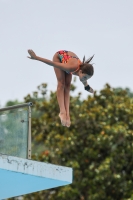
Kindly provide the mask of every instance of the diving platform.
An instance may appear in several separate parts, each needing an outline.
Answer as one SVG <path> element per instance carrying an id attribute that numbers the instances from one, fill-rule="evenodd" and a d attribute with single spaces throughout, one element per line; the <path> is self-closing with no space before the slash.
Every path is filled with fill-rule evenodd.
<path id="1" fill-rule="evenodd" d="M 55 165 L 47 163 L 39 162 L 31 160 L 16 157 L 4 155 L 0 154 L 0 200 L 4 199 L 23 195 L 31 193 L 61 186 L 64 186 L 72 183 L 72 168 Z"/>

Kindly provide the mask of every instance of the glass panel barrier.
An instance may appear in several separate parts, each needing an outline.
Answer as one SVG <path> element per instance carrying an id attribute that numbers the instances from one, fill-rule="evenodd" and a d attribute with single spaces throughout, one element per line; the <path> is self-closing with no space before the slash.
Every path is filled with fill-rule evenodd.
<path id="1" fill-rule="evenodd" d="M 16 109 L 12 111 L 6 113 L 6 110 L 4 113 L 0 113 L 0 153 L 3 154 L 20 157 L 23 158 L 27 158 L 28 154 L 28 141 L 29 123 L 29 110 L 27 109 L 22 109 L 22 107 L 20 111 L 20 109 Z"/>

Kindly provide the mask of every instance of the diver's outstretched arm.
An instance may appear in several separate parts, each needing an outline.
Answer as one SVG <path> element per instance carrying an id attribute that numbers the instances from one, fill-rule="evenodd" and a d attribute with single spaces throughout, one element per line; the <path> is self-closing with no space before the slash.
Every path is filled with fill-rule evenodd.
<path id="1" fill-rule="evenodd" d="M 67 66 L 67 62 L 66 64 L 52 61 L 41 57 L 37 56 L 33 50 L 28 50 L 28 52 L 30 56 L 31 57 L 28 56 L 29 59 L 37 60 L 43 62 L 48 65 L 55 67 L 64 71 L 68 71 L 71 70 L 72 66 L 68 65 Z"/>

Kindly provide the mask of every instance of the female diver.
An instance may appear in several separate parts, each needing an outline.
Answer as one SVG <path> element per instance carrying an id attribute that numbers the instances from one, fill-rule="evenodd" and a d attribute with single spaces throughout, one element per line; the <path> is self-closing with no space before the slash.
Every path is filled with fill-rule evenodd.
<path id="1" fill-rule="evenodd" d="M 28 55 L 28 58 L 39 61 L 43 62 L 46 64 L 54 67 L 54 69 L 57 79 L 58 83 L 57 88 L 57 98 L 60 110 L 59 116 L 61 121 L 61 124 L 64 126 L 70 127 L 71 121 L 70 122 L 69 107 L 69 95 L 71 82 L 72 76 L 73 75 L 79 76 L 80 81 L 83 83 L 85 90 L 86 90 L 91 93 L 93 93 L 93 89 L 88 85 L 87 80 L 92 77 L 94 73 L 94 69 L 91 63 L 89 62 L 93 59 L 94 55 L 87 60 L 85 62 L 85 55 L 82 62 L 80 60 L 75 53 L 74 53 L 70 51 L 62 50 L 55 53 L 53 57 L 53 61 L 40 57 L 35 54 L 33 50 L 28 50 L 30 57 Z"/>

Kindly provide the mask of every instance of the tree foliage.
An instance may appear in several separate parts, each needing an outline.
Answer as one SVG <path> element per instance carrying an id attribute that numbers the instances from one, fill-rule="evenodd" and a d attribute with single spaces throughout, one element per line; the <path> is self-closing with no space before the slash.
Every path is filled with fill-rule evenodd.
<path id="1" fill-rule="evenodd" d="M 72 184 L 64 187 L 55 188 L 45 191 L 35 193 L 24 196 L 24 200 L 45 200 L 43 199 L 52 200 L 132 200 L 133 198 L 133 98 L 129 90 L 125 89 L 113 89 L 110 85 L 106 84 L 99 94 L 95 93 L 93 96 L 89 96 L 84 100 L 81 99 L 81 93 L 75 97 L 71 96 L 70 103 L 70 111 L 72 124 L 70 128 L 64 127 L 61 126 L 58 115 L 59 110 L 56 98 L 56 93 L 52 92 L 48 99 L 47 94 L 47 84 L 43 84 L 38 87 L 38 91 L 33 93 L 33 95 L 28 94 L 25 98 L 25 102 L 33 101 L 34 107 L 33 105 L 32 126 L 32 136 L 33 148 L 32 159 L 44 162 L 49 162 L 54 164 L 72 167 L 74 171 L 74 179 Z M 39 93 L 43 93 L 43 97 L 39 97 Z M 72 91 L 76 87 L 72 85 Z"/>

